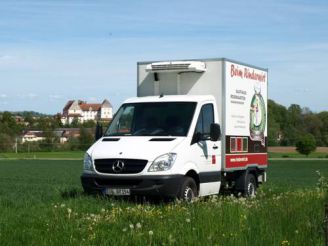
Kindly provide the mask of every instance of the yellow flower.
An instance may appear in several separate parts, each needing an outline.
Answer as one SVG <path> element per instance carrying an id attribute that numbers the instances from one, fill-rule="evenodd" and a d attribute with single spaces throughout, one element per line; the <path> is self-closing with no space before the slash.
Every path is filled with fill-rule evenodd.
<path id="1" fill-rule="evenodd" d="M 287 240 L 283 240 L 281 243 L 282 246 L 285 246 L 290 245 L 289 241 Z"/>

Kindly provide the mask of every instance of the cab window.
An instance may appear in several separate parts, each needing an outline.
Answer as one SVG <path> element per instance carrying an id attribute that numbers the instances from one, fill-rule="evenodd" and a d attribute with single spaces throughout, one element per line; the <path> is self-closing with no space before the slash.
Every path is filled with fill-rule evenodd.
<path id="1" fill-rule="evenodd" d="M 206 104 L 202 106 L 201 111 L 198 118 L 196 127 L 195 132 L 195 134 L 199 134 L 201 136 L 201 140 L 206 140 L 210 139 L 210 127 L 213 122 L 214 124 L 214 111 L 213 104 Z"/>

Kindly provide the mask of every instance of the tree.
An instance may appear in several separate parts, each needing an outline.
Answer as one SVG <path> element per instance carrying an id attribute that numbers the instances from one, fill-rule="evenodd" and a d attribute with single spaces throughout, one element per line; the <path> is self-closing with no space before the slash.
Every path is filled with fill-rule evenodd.
<path id="1" fill-rule="evenodd" d="M 45 139 L 40 143 L 40 147 L 45 151 L 54 151 L 56 148 L 56 146 L 54 142 L 55 140 L 55 135 L 53 130 L 51 129 L 46 129 L 44 130 L 43 131 L 43 136 Z"/>
<path id="2" fill-rule="evenodd" d="M 4 112 L 0 120 L 0 133 L 4 133 L 13 137 L 14 136 L 18 134 L 21 130 L 21 127 L 17 125 L 17 124 L 14 117 L 13 116 L 10 112 Z"/>
<path id="3" fill-rule="evenodd" d="M 94 137 L 93 135 L 88 129 L 84 128 L 80 128 L 80 134 L 79 138 L 80 148 L 81 150 L 85 150 L 89 148 L 93 143 L 94 141 Z"/>
<path id="4" fill-rule="evenodd" d="M 75 128 L 79 127 L 79 119 L 76 117 L 74 117 L 74 118 L 71 123 L 70 125 L 69 123 L 69 127 Z"/>
<path id="5" fill-rule="evenodd" d="M 324 111 L 320 113 L 319 112 L 318 116 L 320 119 L 322 123 L 322 126 L 320 130 L 321 140 L 323 144 L 323 146 L 328 146 L 328 111 Z"/>
<path id="6" fill-rule="evenodd" d="M 5 152 L 12 151 L 14 146 L 14 141 L 12 137 L 7 134 L 3 133 L 0 133 L 0 150 L 1 152 Z"/>
<path id="7" fill-rule="evenodd" d="M 311 114 L 304 115 L 303 121 L 304 119 L 304 128 L 306 132 L 312 134 L 314 137 L 318 146 L 323 146 L 324 144 L 322 137 L 321 129 L 323 128 L 323 123 L 321 119 L 319 118 L 318 114 Z"/>
<path id="8" fill-rule="evenodd" d="M 307 133 L 300 137 L 296 143 L 296 150 L 301 154 L 303 154 L 307 156 L 312 152 L 315 151 L 316 147 L 316 142 L 314 136 L 311 134 Z"/>
<path id="9" fill-rule="evenodd" d="M 288 139 L 289 134 L 288 134 L 287 117 L 288 113 L 287 109 L 283 106 L 278 104 L 272 100 L 268 100 L 268 141 L 270 146 L 286 144 L 288 144 L 289 140 Z"/>
<path id="10" fill-rule="evenodd" d="M 26 112 L 25 114 L 24 121 L 28 123 L 29 126 L 33 126 L 34 121 L 33 114 L 30 112 Z"/>

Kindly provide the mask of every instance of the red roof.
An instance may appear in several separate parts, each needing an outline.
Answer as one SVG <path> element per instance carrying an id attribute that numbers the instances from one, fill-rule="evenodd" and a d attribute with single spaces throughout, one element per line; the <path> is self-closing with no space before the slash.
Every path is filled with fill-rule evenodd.
<path id="1" fill-rule="evenodd" d="M 89 111 L 91 107 L 91 111 L 99 111 L 101 107 L 101 104 L 94 104 L 83 103 L 79 104 L 79 105 L 83 112 L 84 111 Z"/>

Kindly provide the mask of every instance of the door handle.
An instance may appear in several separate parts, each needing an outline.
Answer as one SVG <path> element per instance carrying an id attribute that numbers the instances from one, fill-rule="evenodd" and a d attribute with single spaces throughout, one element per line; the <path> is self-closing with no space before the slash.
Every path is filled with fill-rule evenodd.
<path id="1" fill-rule="evenodd" d="M 213 148 L 214 149 L 218 149 L 218 146 L 214 145 Z"/>

